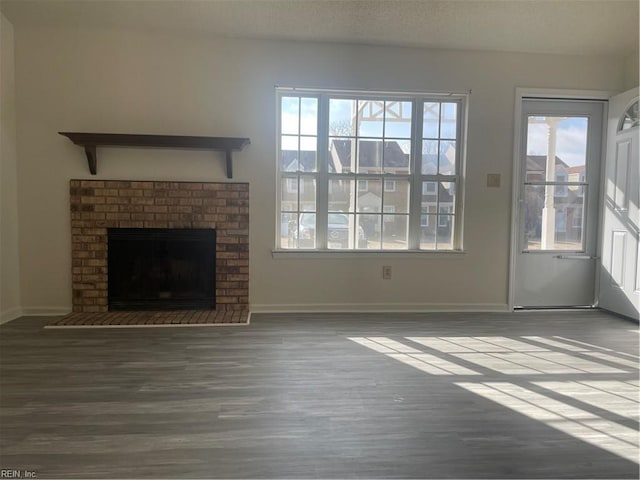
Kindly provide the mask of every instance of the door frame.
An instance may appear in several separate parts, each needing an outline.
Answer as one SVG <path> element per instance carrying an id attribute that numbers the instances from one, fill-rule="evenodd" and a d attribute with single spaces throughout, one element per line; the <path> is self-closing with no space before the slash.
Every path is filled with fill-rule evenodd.
<path id="1" fill-rule="evenodd" d="M 608 110 L 608 100 L 615 92 L 596 90 L 553 89 L 517 87 L 515 91 L 513 159 L 512 164 L 512 188 L 510 238 L 509 268 L 508 281 L 508 311 L 514 311 L 514 290 L 516 270 L 516 260 L 520 237 L 519 233 L 520 211 L 519 199 L 520 195 L 521 160 L 520 154 L 523 143 L 522 132 L 522 119 L 523 103 L 524 99 L 530 99 L 603 101 L 603 119 L 607 118 Z M 600 236 L 602 225 L 603 202 L 604 170 L 605 162 L 601 161 L 600 190 L 598 201 L 598 216 L 596 228 L 597 247 L 596 245 L 597 256 L 601 255 L 601 242 Z M 606 122 L 603 121 L 601 149 L 601 159 L 606 155 Z M 596 264 L 595 285 L 595 302 L 599 294 L 599 280 L 600 266 Z"/>

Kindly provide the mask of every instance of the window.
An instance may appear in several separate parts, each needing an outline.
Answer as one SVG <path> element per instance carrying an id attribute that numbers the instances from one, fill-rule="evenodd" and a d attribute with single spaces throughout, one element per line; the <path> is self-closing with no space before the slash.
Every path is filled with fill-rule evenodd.
<path id="1" fill-rule="evenodd" d="M 573 209 L 573 219 L 572 226 L 576 229 L 581 229 L 582 227 L 583 220 L 582 213 L 582 209 L 583 208 L 579 207 Z"/>
<path id="2" fill-rule="evenodd" d="M 425 195 L 435 195 L 436 193 L 436 183 L 434 182 L 425 182 L 423 183 L 422 194 Z"/>
<path id="3" fill-rule="evenodd" d="M 556 185 L 555 190 L 555 196 L 560 197 L 567 197 L 568 194 L 567 189 L 567 185 Z M 556 174 L 556 181 L 559 182 L 566 182 L 568 177 L 564 174 L 560 173 L 561 174 Z"/>
<path id="4" fill-rule="evenodd" d="M 278 233 L 277 248 L 322 250 L 461 250 L 461 227 L 460 182 L 463 117 L 465 97 L 461 95 L 431 96 L 404 94 L 351 93 L 308 90 L 278 89 L 279 121 L 278 165 L 280 184 L 278 203 Z"/>
<path id="5" fill-rule="evenodd" d="M 562 209 L 558 209 L 555 213 L 556 232 L 561 233 L 565 233 L 566 231 L 566 210 Z"/>
<path id="6" fill-rule="evenodd" d="M 639 101 L 637 99 L 625 112 L 619 123 L 618 128 L 618 132 L 629 130 L 636 127 L 640 125 L 639 105 Z"/>
<path id="7" fill-rule="evenodd" d="M 448 214 L 453 211 L 453 207 L 449 206 L 442 206 L 442 204 L 439 208 L 439 211 L 441 215 L 439 215 L 438 226 L 441 227 L 449 227 L 450 225 L 451 215 Z"/>

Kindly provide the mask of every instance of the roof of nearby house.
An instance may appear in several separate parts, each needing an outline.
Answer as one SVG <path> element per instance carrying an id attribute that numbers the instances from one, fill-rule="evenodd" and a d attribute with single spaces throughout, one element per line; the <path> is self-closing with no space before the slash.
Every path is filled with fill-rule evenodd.
<path id="1" fill-rule="evenodd" d="M 297 150 L 282 150 L 282 159 L 281 163 L 282 171 L 296 172 L 297 171 L 304 171 L 308 172 L 315 171 L 316 167 L 316 159 L 317 153 L 314 151 L 302 151 L 298 152 Z M 298 167 L 297 163 L 299 159 L 300 164 Z"/>
<path id="2" fill-rule="evenodd" d="M 403 152 L 397 141 L 384 141 L 382 150 L 380 147 L 380 141 L 372 140 L 360 140 L 358 145 L 359 153 L 359 166 L 372 168 L 382 166 L 384 157 L 384 166 L 391 168 L 407 168 L 409 164 L 409 155 Z M 350 167 L 351 163 L 351 140 L 331 139 L 332 151 L 335 151 L 336 155 L 332 160 L 340 162 L 342 168 Z"/>
<path id="3" fill-rule="evenodd" d="M 527 155 L 526 166 L 526 172 L 542 172 L 546 170 L 547 155 Z M 555 165 L 560 166 L 568 170 L 569 166 L 561 159 L 557 155 L 555 158 Z"/>

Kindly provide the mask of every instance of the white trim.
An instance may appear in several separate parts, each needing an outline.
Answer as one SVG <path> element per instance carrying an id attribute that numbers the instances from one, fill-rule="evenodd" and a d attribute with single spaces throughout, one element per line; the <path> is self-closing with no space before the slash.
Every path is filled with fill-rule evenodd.
<path id="1" fill-rule="evenodd" d="M 336 88 L 314 87 L 306 87 L 283 85 L 275 85 L 276 90 L 280 90 L 286 92 L 294 92 L 298 94 L 307 94 L 312 95 L 320 92 L 324 94 L 343 94 L 350 95 L 364 92 L 368 94 L 384 96 L 389 95 L 400 96 L 398 97 L 417 95 L 428 97 L 446 98 L 468 96 L 472 93 L 472 89 L 455 91 L 433 90 L 428 91 L 412 90 L 408 91 L 404 90 L 372 89 L 362 88 L 352 89 Z"/>
<path id="2" fill-rule="evenodd" d="M 23 312 L 21 308 L 17 307 L 5 311 L 0 314 L 0 325 L 9 322 L 22 316 L 23 316 Z"/>
<path id="3" fill-rule="evenodd" d="M 403 312 L 407 313 L 450 312 L 509 312 L 508 305 L 504 304 L 480 303 L 441 304 L 431 303 L 342 303 L 332 304 L 251 304 L 252 313 L 358 313 Z"/>
<path id="4" fill-rule="evenodd" d="M 542 88 L 538 88 L 516 87 L 516 107 L 518 107 L 518 100 L 520 100 L 520 106 L 522 98 L 542 98 L 555 99 L 578 100 L 592 100 L 607 101 L 611 96 L 615 95 L 615 92 L 600 90 L 588 90 L 566 89 Z"/>
<path id="5" fill-rule="evenodd" d="M 354 250 L 328 250 L 324 251 L 316 250 L 309 250 L 291 249 L 289 250 L 272 250 L 272 258 L 277 259 L 351 259 L 388 258 L 412 258 L 421 257 L 421 259 L 451 257 L 449 258 L 461 257 L 467 253 L 463 250 L 370 250 L 366 249 Z"/>
<path id="6" fill-rule="evenodd" d="M 522 145 L 522 103 L 525 98 L 543 98 L 572 100 L 576 99 L 606 101 L 614 94 L 610 91 L 590 90 L 558 89 L 518 87 L 515 90 L 514 126 L 513 135 L 514 139 L 513 148 L 513 163 L 511 213 L 509 265 L 508 286 L 508 295 L 507 299 L 509 311 L 514 311 L 514 291 L 516 260 L 516 253 L 518 249 L 520 206 L 519 200 L 521 168 L 520 163 L 520 152 Z M 605 120 L 607 108 L 605 103 L 603 114 L 603 128 L 606 124 Z M 600 287 L 596 279 L 596 295 Z M 602 149 L 606 148 L 606 141 L 602 141 Z M 601 184 L 604 180 L 604 175 L 601 175 Z M 599 241 L 597 248 L 598 252 L 601 246 Z M 596 271 L 596 277 L 600 276 Z"/>
<path id="7" fill-rule="evenodd" d="M 23 316 L 61 316 L 66 315 L 72 313 L 72 307 L 26 307 L 28 308 L 23 308 L 22 312 Z"/>

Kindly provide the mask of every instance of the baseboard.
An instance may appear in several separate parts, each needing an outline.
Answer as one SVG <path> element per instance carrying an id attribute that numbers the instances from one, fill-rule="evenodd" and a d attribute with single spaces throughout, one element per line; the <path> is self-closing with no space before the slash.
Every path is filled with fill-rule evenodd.
<path id="1" fill-rule="evenodd" d="M 0 314 L 0 324 L 3 324 L 20 317 L 21 316 L 23 316 L 23 311 L 21 308 L 17 307 L 5 311 L 1 313 Z"/>
<path id="2" fill-rule="evenodd" d="M 357 313 L 396 312 L 416 313 L 439 312 L 509 312 L 508 304 L 487 304 L 483 303 L 473 304 L 429 304 L 407 303 L 375 303 L 353 304 L 257 304 L 251 303 L 250 307 L 253 314 L 260 313 L 346 313 L 350 312 Z"/>
<path id="3" fill-rule="evenodd" d="M 66 315 L 72 312 L 70 307 L 27 307 L 22 309 L 22 316 L 59 316 Z"/>

